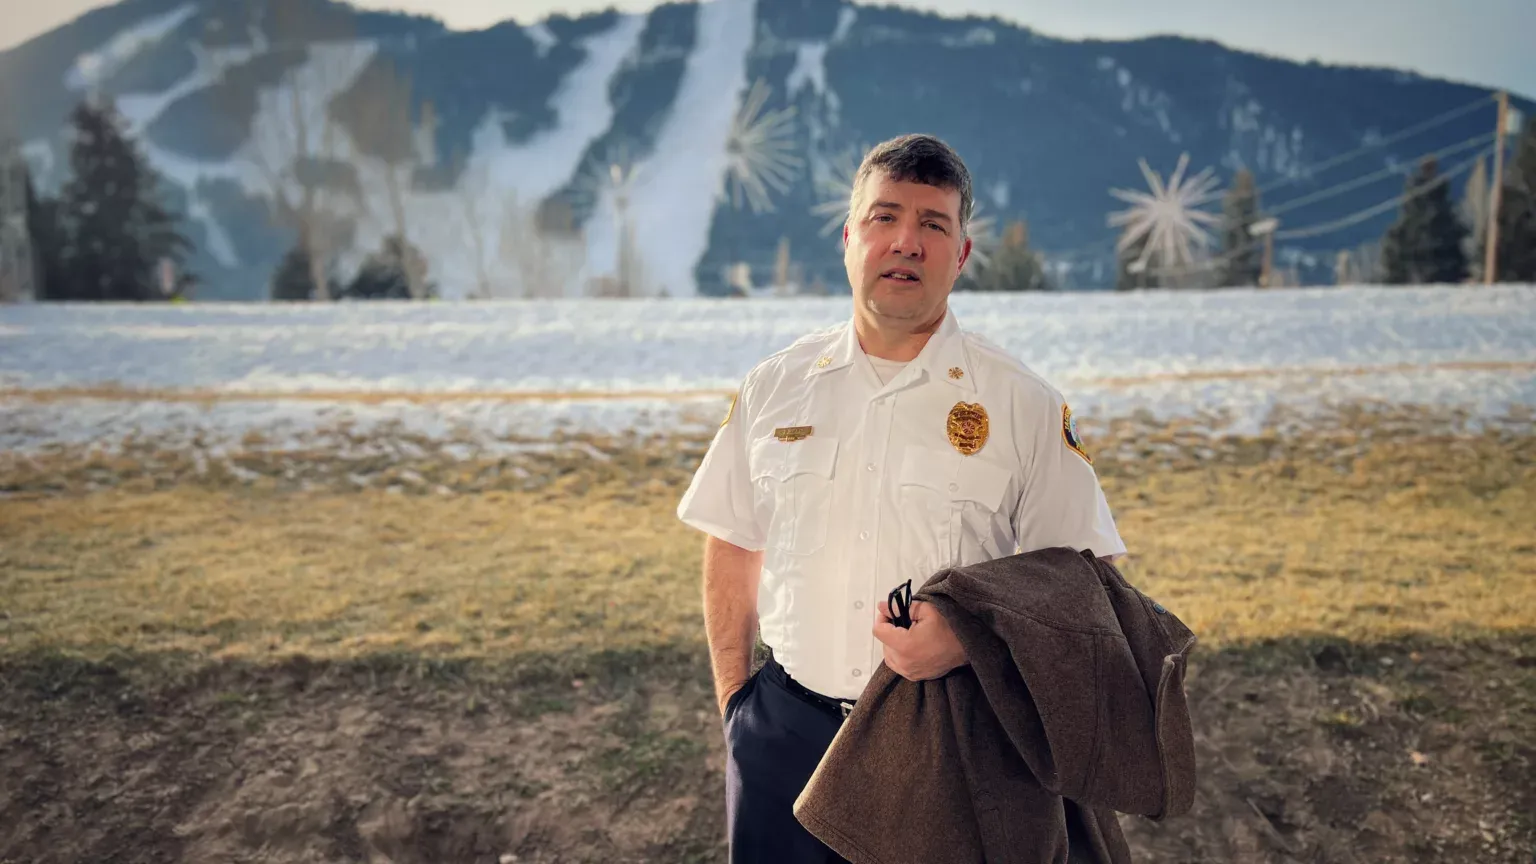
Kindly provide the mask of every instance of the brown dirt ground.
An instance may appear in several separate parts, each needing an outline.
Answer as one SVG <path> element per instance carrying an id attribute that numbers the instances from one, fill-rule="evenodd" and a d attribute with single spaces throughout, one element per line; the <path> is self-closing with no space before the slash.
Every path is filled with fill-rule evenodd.
<path id="1" fill-rule="evenodd" d="M 668 513 L 699 442 L 678 452 L 598 442 L 606 458 L 553 454 L 513 466 L 394 461 L 379 471 L 424 475 L 449 489 L 356 490 L 318 453 L 299 468 L 258 452 L 236 457 L 256 479 L 192 471 L 177 454 L 100 458 L 67 453 L 0 464 L 0 621 L 0 862 L 687 862 L 724 861 L 721 740 L 697 624 L 696 542 Z M 1527 421 L 1477 434 L 1424 425 L 1350 420 L 1329 434 L 1210 441 L 1178 429 L 1105 430 L 1099 466 L 1136 559 L 1126 570 L 1202 634 L 1189 679 L 1201 773 L 1195 812 L 1164 823 L 1124 818 L 1139 862 L 1532 864 L 1536 838 L 1536 550 L 1528 533 L 1536 489 L 1536 437 Z M 618 598 L 598 618 L 571 613 L 571 595 Z"/>

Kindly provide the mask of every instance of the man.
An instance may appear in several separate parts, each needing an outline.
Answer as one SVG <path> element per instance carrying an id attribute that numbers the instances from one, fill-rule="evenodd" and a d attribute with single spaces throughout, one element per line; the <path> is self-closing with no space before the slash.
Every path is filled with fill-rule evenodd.
<path id="1" fill-rule="evenodd" d="M 879 662 L 911 681 L 938 678 L 968 661 L 944 619 L 916 603 L 909 627 L 896 625 L 886 599 L 898 585 L 920 586 L 935 571 L 1058 545 L 1109 557 L 1126 551 L 1066 403 L 1058 391 L 996 345 L 960 329 L 947 300 L 971 250 L 972 187 L 968 169 L 950 147 L 932 136 L 908 134 L 871 149 L 856 175 L 843 235 L 853 306 L 851 321 L 805 337 L 761 362 L 747 375 L 678 509 L 679 518 L 706 533 L 703 574 L 706 631 L 727 741 L 727 825 L 733 862 L 840 862 L 795 820 L 791 807 Z M 773 656 L 757 674 L 750 674 L 757 631 Z"/>

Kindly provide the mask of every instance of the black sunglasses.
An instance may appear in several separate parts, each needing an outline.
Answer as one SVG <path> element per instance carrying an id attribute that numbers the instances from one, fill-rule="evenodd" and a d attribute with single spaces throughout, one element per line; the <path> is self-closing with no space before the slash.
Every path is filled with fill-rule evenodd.
<path id="1" fill-rule="evenodd" d="M 894 615 L 893 624 L 898 627 L 910 629 L 912 622 L 910 615 L 911 599 L 911 579 L 892 590 L 888 597 L 889 605 Z"/>

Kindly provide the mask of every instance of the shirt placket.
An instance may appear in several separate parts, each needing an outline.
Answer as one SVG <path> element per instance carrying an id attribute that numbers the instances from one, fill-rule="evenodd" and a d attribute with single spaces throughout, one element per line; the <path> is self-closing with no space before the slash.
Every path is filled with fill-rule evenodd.
<path id="1" fill-rule="evenodd" d="M 881 550 L 886 544 L 882 535 L 882 501 L 888 473 L 888 452 L 896 396 L 889 392 L 881 396 L 866 393 L 863 445 L 860 449 L 855 494 L 857 519 L 854 552 L 850 557 L 850 577 L 844 603 L 848 621 L 849 640 L 844 672 L 856 687 L 861 687 L 873 671 L 881 656 L 872 632 L 880 572 L 885 563 Z"/>

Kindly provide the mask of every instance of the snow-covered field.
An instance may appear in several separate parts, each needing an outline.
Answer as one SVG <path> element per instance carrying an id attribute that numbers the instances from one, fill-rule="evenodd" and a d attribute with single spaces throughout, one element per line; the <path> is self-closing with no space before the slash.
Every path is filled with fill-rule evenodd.
<path id="1" fill-rule="evenodd" d="M 540 439 L 554 432 L 706 431 L 717 423 L 728 394 L 754 363 L 808 331 L 847 319 L 851 301 L 843 297 L 750 300 L 558 301 L 406 304 L 0 307 L 0 448 L 30 450 L 60 443 L 114 445 L 133 435 L 168 445 L 197 438 L 206 446 L 258 431 L 275 444 L 322 443 L 339 427 L 357 434 L 384 427 L 441 440 Z M 957 295 L 952 305 L 962 324 L 998 342 L 1066 392 L 1077 413 L 1093 424 L 1145 409 L 1160 417 L 1221 415 L 1226 427 L 1253 428 L 1277 406 L 1307 412 L 1351 402 L 1464 407 L 1475 414 L 1498 415 L 1536 405 L 1536 285 L 1492 288 L 1376 288 L 1135 294 Z M 58 394 L 91 387 L 91 398 Z"/>

